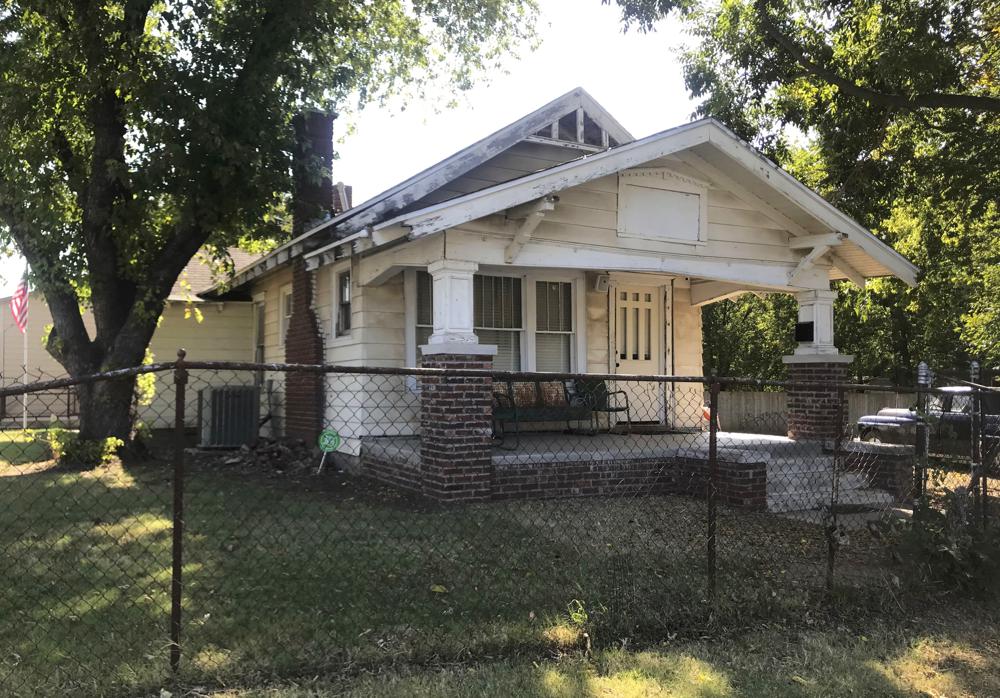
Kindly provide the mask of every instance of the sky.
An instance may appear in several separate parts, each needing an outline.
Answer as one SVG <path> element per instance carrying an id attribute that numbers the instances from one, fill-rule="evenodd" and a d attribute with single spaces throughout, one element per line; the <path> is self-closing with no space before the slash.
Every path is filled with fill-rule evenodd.
<path id="1" fill-rule="evenodd" d="M 338 121 L 336 130 L 339 161 L 334 164 L 334 178 L 354 186 L 354 201 L 358 204 L 577 87 L 583 87 L 638 139 L 688 121 L 695 108 L 685 89 L 677 51 L 686 39 L 677 21 L 663 21 L 654 33 L 643 34 L 633 30 L 623 35 L 618 7 L 602 5 L 600 0 L 541 0 L 542 16 L 539 23 L 540 47 L 508 66 L 508 73 L 489 76 L 486 82 L 459 96 L 457 107 L 441 110 L 442 104 L 397 104 L 388 109 L 373 107 Z"/>
<path id="2" fill-rule="evenodd" d="M 506 72 L 490 75 L 471 90 L 460 95 L 456 106 L 446 109 L 447 95 L 445 90 L 435 102 L 405 104 L 397 100 L 385 107 L 373 106 L 337 120 L 335 149 L 340 157 L 334 165 L 333 177 L 353 187 L 354 202 L 358 204 L 527 114 L 576 87 L 583 87 L 638 139 L 642 137 L 689 121 L 696 106 L 684 87 L 678 52 L 687 39 L 674 19 L 661 22 L 654 33 L 644 34 L 634 31 L 623 34 L 617 5 L 603 6 L 599 0 L 540 0 L 542 16 L 539 21 L 540 46 L 533 52 L 524 51 L 519 60 L 509 63 Z M 0 297 L 12 294 L 25 266 L 22 258 L 0 259 Z"/>

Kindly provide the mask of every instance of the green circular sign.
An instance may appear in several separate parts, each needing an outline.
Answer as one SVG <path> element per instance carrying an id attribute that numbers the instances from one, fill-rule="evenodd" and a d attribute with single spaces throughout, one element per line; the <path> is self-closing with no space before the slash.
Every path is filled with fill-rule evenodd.
<path id="1" fill-rule="evenodd" d="M 341 440 L 339 433 L 331 429 L 326 429 L 321 432 L 318 441 L 318 445 L 321 451 L 325 453 L 333 452 L 339 447 Z"/>

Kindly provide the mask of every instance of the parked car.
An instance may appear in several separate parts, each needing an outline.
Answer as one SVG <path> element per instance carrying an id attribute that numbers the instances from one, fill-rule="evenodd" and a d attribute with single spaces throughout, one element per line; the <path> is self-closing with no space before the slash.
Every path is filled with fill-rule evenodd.
<path id="1" fill-rule="evenodd" d="M 932 455 L 966 457 L 971 456 L 972 408 L 972 388 L 965 386 L 948 386 L 929 396 L 927 412 L 924 418 L 929 427 L 929 451 Z M 861 417 L 857 424 L 857 433 L 861 441 L 899 444 L 915 444 L 916 427 L 921 418 L 915 409 L 897 408 L 884 408 L 875 415 Z M 1000 392 L 983 394 L 981 419 L 983 436 L 982 446 L 984 463 L 995 466 L 1000 456 Z"/>

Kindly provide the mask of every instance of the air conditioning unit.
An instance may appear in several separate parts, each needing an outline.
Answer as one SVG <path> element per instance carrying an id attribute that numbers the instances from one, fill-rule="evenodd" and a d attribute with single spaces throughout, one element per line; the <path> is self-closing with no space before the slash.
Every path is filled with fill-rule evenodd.
<path id="1" fill-rule="evenodd" d="M 234 448 L 254 442 L 257 438 L 260 412 L 260 387 L 251 385 L 244 386 L 224 386 L 207 388 L 199 391 L 199 420 L 201 427 L 201 447 Z"/>

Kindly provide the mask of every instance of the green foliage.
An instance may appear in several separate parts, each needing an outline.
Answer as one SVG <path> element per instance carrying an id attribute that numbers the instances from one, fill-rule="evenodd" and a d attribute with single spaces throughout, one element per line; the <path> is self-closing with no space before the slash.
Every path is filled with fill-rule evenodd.
<path id="1" fill-rule="evenodd" d="M 781 294 L 769 294 L 762 297 L 746 294 L 736 299 L 720 302 L 705 307 L 703 311 L 703 364 L 706 375 L 721 376 L 748 376 L 771 379 L 785 378 L 785 369 L 780 357 L 791 353 L 795 347 L 793 331 L 797 315 L 797 306 L 793 297 Z"/>
<path id="2" fill-rule="evenodd" d="M 91 468 L 112 463 L 116 460 L 119 450 L 124 446 L 124 442 L 118 438 L 112 437 L 96 440 L 90 440 L 81 438 L 78 432 L 54 426 L 46 431 L 46 440 L 49 445 L 53 458 L 63 465 L 74 467 Z"/>
<path id="3" fill-rule="evenodd" d="M 920 3 L 905 0 L 722 0 L 680 9 L 697 44 L 684 54 L 685 78 L 692 95 L 702 99 L 698 112 L 720 119 L 918 265 L 924 272 L 915 290 L 890 280 L 873 282 L 864 291 L 843 283 L 836 318 L 840 349 L 857 357 L 854 369 L 860 379 L 881 377 L 910 382 L 916 364 L 923 359 L 941 371 L 965 372 L 969 360 L 977 359 L 990 369 L 1000 365 L 1000 216 L 1000 54 L 996 49 L 1000 4 L 950 0 Z M 627 20 L 651 29 L 653 20 L 678 6 L 656 0 L 618 0 Z"/>
<path id="4" fill-rule="evenodd" d="M 43 292 L 54 319 L 47 347 L 72 376 L 135 365 L 141 360 L 173 283 L 192 256 L 206 244 L 224 261 L 224 248 L 258 239 L 270 246 L 290 233 L 286 212 L 294 144 L 292 117 L 308 109 L 344 111 L 397 93 L 420 98 L 429 87 L 451 91 L 468 88 L 474 77 L 497 67 L 534 34 L 535 0 L 484 0 L 339 2 L 334 0 L 78 0 L 0 0 L 0 248 L 14 248 L 28 259 L 35 284 Z M 81 304 L 93 311 L 96 330 L 88 330 L 81 319 Z"/>
<path id="5" fill-rule="evenodd" d="M 904 575 L 913 588 L 928 587 L 939 590 L 975 593 L 992 593 L 1000 582 L 1000 534 L 993 520 L 984 530 L 975 510 L 974 499 L 965 490 L 946 491 L 941 502 L 933 504 L 925 499 L 915 508 L 912 521 L 899 524 L 900 530 L 894 542 L 893 555 L 904 565 Z"/>
<path id="6" fill-rule="evenodd" d="M 152 404 L 156 393 L 156 373 L 139 374 L 136 379 L 135 396 L 137 406 L 146 407 Z M 151 350 L 147 346 L 143 361 L 143 365 L 149 365 L 153 363 L 155 358 Z"/>

